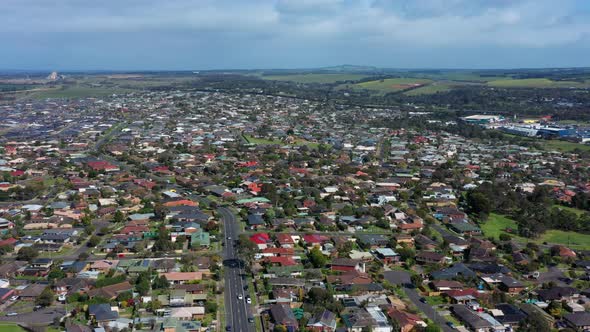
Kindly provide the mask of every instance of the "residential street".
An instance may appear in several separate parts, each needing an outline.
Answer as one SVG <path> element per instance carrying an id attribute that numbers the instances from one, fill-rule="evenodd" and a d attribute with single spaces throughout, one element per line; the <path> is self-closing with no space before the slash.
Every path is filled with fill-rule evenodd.
<path id="1" fill-rule="evenodd" d="M 450 332 L 455 331 L 447 325 L 447 321 L 440 315 L 438 313 L 432 306 L 426 303 L 421 302 L 420 299 L 421 297 L 415 289 L 403 286 L 408 297 L 412 303 L 430 319 L 434 322 L 439 326 L 440 326 L 442 330 L 446 332 Z"/>
<path id="2" fill-rule="evenodd" d="M 247 304 L 245 297 L 248 293 L 244 291 L 244 282 L 241 276 L 244 274 L 243 265 L 238 261 L 235 242 L 238 238 L 240 229 L 235 216 L 230 209 L 221 206 L 218 211 L 223 221 L 225 236 L 225 246 L 223 252 L 224 257 L 225 289 L 224 294 L 226 318 L 226 326 L 231 326 L 231 331 L 255 331 L 254 324 L 247 322 L 251 311 L 251 306 Z M 238 295 L 242 295 L 242 300 L 238 299 Z"/>

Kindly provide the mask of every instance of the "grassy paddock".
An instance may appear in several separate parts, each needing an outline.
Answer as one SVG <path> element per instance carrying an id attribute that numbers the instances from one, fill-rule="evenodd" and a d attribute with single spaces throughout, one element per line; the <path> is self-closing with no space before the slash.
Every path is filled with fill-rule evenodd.
<path id="1" fill-rule="evenodd" d="M 368 76 L 367 75 L 357 74 L 312 74 L 304 74 L 282 75 L 272 75 L 262 76 L 260 77 L 266 80 L 290 81 L 298 83 L 320 83 L 325 84 L 332 83 L 340 81 L 352 81 L 361 79 Z"/>
<path id="2" fill-rule="evenodd" d="M 509 88 L 568 88 L 572 87 L 581 88 L 589 86 L 585 83 L 570 81 L 555 81 L 545 78 L 532 78 L 530 79 L 508 79 L 498 80 L 487 82 L 488 86 L 494 87 Z"/>
<path id="3" fill-rule="evenodd" d="M 410 78 L 393 78 L 391 79 L 387 79 L 364 82 L 356 84 L 355 87 L 363 89 L 373 90 L 386 93 L 389 92 L 400 91 L 410 89 L 416 86 L 428 84 L 433 81 L 428 79 Z"/>

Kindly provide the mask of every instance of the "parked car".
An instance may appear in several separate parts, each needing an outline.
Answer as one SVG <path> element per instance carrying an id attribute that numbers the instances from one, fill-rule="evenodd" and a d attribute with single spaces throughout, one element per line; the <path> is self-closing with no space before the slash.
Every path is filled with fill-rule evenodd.
<path id="1" fill-rule="evenodd" d="M 19 314 L 15 312 L 11 312 L 11 313 L 6 314 L 6 316 L 16 316 Z"/>

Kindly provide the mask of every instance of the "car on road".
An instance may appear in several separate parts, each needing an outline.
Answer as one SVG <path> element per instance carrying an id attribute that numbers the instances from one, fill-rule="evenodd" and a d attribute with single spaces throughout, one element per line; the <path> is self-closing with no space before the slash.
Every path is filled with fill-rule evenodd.
<path id="1" fill-rule="evenodd" d="M 422 296 L 419 300 L 420 302 L 425 303 L 426 303 L 426 299 L 423 297 Z"/>
<path id="2" fill-rule="evenodd" d="M 237 298 L 238 296 L 238 300 L 243 300 L 243 295 L 242 294 L 238 294 Z"/>
<path id="3" fill-rule="evenodd" d="M 33 310 L 36 311 L 43 309 L 44 307 L 40 305 L 36 305 Z"/>
<path id="4" fill-rule="evenodd" d="M 11 312 L 11 313 L 6 314 L 6 316 L 16 316 L 19 314 L 15 312 Z"/>
<path id="5" fill-rule="evenodd" d="M 229 236 L 228 235 L 227 240 L 231 240 L 231 236 Z"/>
<path id="6" fill-rule="evenodd" d="M 227 325 L 225 329 L 227 331 L 231 331 L 231 326 L 229 325 Z"/>
<path id="7" fill-rule="evenodd" d="M 254 323 L 254 317 L 249 317 L 248 320 L 249 323 Z"/>
<path id="8" fill-rule="evenodd" d="M 446 323 L 450 328 L 455 329 L 455 326 L 453 322 L 451 322 L 447 321 Z"/>
<path id="9" fill-rule="evenodd" d="M 247 297 L 246 300 L 247 303 L 250 304 L 252 303 L 251 298 L 249 297 Z"/>

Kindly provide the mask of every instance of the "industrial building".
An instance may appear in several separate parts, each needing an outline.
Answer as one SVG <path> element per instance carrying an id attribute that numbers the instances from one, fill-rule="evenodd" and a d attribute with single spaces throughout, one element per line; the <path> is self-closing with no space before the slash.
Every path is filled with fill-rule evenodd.
<path id="1" fill-rule="evenodd" d="M 499 122 L 504 121 L 504 117 L 499 115 L 473 115 L 469 116 L 463 117 L 461 119 L 466 122 L 474 124 L 487 124 Z"/>

